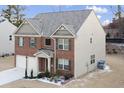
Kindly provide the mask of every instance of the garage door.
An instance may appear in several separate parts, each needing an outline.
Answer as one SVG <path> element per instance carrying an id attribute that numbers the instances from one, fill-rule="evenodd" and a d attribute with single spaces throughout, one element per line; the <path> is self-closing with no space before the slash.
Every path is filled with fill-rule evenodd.
<path id="1" fill-rule="evenodd" d="M 30 77 L 31 71 L 32 69 L 33 71 L 33 75 L 36 76 L 37 76 L 38 71 L 37 73 L 38 69 L 38 65 L 37 58 L 33 57 L 28 57 L 28 74 Z"/>
<path id="2" fill-rule="evenodd" d="M 16 58 L 16 67 L 23 68 L 25 69 L 26 67 L 26 57 L 24 56 L 17 55 Z"/>

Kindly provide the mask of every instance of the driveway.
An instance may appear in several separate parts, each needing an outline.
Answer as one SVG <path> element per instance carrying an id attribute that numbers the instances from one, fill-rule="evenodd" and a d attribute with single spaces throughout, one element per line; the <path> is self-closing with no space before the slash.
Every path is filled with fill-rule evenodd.
<path id="1" fill-rule="evenodd" d="M 71 81 L 63 86 L 61 87 L 69 88 L 67 87 L 72 88 L 85 88 L 83 87 L 90 88 L 88 87 L 93 88 L 93 87 L 96 88 L 118 88 L 116 87 L 121 88 L 119 87 L 124 88 L 124 54 L 122 55 L 116 54 L 118 55 L 107 55 L 107 63 L 110 68 L 108 69 L 110 70 L 102 71 L 98 71 L 100 70 L 93 71 L 93 72 L 88 74 L 85 76 L 83 76 L 77 79 L 75 79 Z M 0 87 L 7 88 L 56 88 L 61 86 L 58 86 L 51 84 L 46 83 L 35 80 L 29 80 L 19 79 L 21 80 L 17 80 L 13 82 L 2 85 Z M 5 61 L 9 64 L 13 65 L 13 59 L 12 59 L 10 60 L 8 61 L 10 62 Z M 0 65 L 1 68 L 3 65 Z M 4 65 L 5 67 L 6 65 L 6 64 Z M 9 77 L 8 75 L 7 77 Z M 1 78 L 0 80 L 1 82 Z"/>
<path id="2" fill-rule="evenodd" d="M 20 68 L 14 68 L 12 69 L 11 69 L 3 71 L 0 72 L 0 85 L 6 84 L 12 82 L 23 78 L 24 76 L 24 70 Z"/>

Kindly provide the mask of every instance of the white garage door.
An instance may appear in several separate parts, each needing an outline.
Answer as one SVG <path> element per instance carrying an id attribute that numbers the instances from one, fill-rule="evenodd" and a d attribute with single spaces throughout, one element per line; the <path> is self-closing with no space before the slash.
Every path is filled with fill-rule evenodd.
<path id="1" fill-rule="evenodd" d="M 27 57 L 27 68 L 28 76 L 30 76 L 31 72 L 32 69 L 33 71 L 33 75 L 36 76 L 37 76 L 38 70 L 38 65 L 37 58 L 35 57 Z M 26 56 L 17 55 L 16 58 L 16 67 L 25 69 L 26 67 Z"/>
<path id="2" fill-rule="evenodd" d="M 31 71 L 32 69 L 33 71 L 33 75 L 36 76 L 38 72 L 38 65 L 37 58 L 33 57 L 28 57 L 28 74 L 30 77 Z"/>
<path id="3" fill-rule="evenodd" d="M 16 58 L 16 67 L 23 68 L 25 69 L 26 67 L 26 57 L 25 56 L 17 55 Z"/>

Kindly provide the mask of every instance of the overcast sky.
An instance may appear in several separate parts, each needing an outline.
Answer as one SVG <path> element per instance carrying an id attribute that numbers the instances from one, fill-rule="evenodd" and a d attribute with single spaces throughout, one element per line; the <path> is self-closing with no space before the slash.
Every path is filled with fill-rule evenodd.
<path id="1" fill-rule="evenodd" d="M 64 6 L 46 5 L 32 5 L 34 6 L 30 5 L 28 5 L 24 7 L 26 7 L 26 8 L 25 12 L 24 12 L 27 18 L 30 18 L 35 16 L 36 14 L 46 12 L 53 12 L 62 11 L 77 10 L 91 9 L 95 9 L 93 10 L 95 11 L 97 16 L 100 20 L 100 21 L 102 24 L 106 24 L 110 22 L 111 22 L 112 19 L 114 15 L 113 14 L 114 11 L 115 13 L 116 9 L 117 6 L 113 6 L 105 5 L 107 6 L 101 5 L 95 5 L 91 6 L 90 4 L 90 6 L 86 5 L 67 5 L 69 6 L 65 5 L 67 6 L 62 5 Z M 2 6 L 1 4 L 0 9 L 0 11 L 7 6 Z M 123 5 L 122 7 L 124 7 Z"/>

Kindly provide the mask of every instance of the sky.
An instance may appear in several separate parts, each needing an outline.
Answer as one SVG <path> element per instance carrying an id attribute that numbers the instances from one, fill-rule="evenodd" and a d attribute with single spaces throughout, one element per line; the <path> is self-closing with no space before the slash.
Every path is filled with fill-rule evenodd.
<path id="1" fill-rule="evenodd" d="M 26 18 L 31 18 L 38 14 L 38 13 L 53 12 L 63 11 L 78 10 L 90 9 L 94 9 L 94 12 L 95 10 L 97 16 L 99 19 L 101 23 L 101 24 L 105 25 L 111 22 L 113 17 L 114 17 L 114 14 L 117 9 L 115 8 L 118 6 L 101 5 L 92 5 L 94 6 L 90 5 L 65 5 L 61 6 L 57 5 L 27 5 L 25 10 L 24 13 L 26 16 Z M 0 5 L 0 11 L 5 8 L 7 7 L 3 5 Z M 124 6 L 122 6 L 123 7 L 124 9 Z"/>

